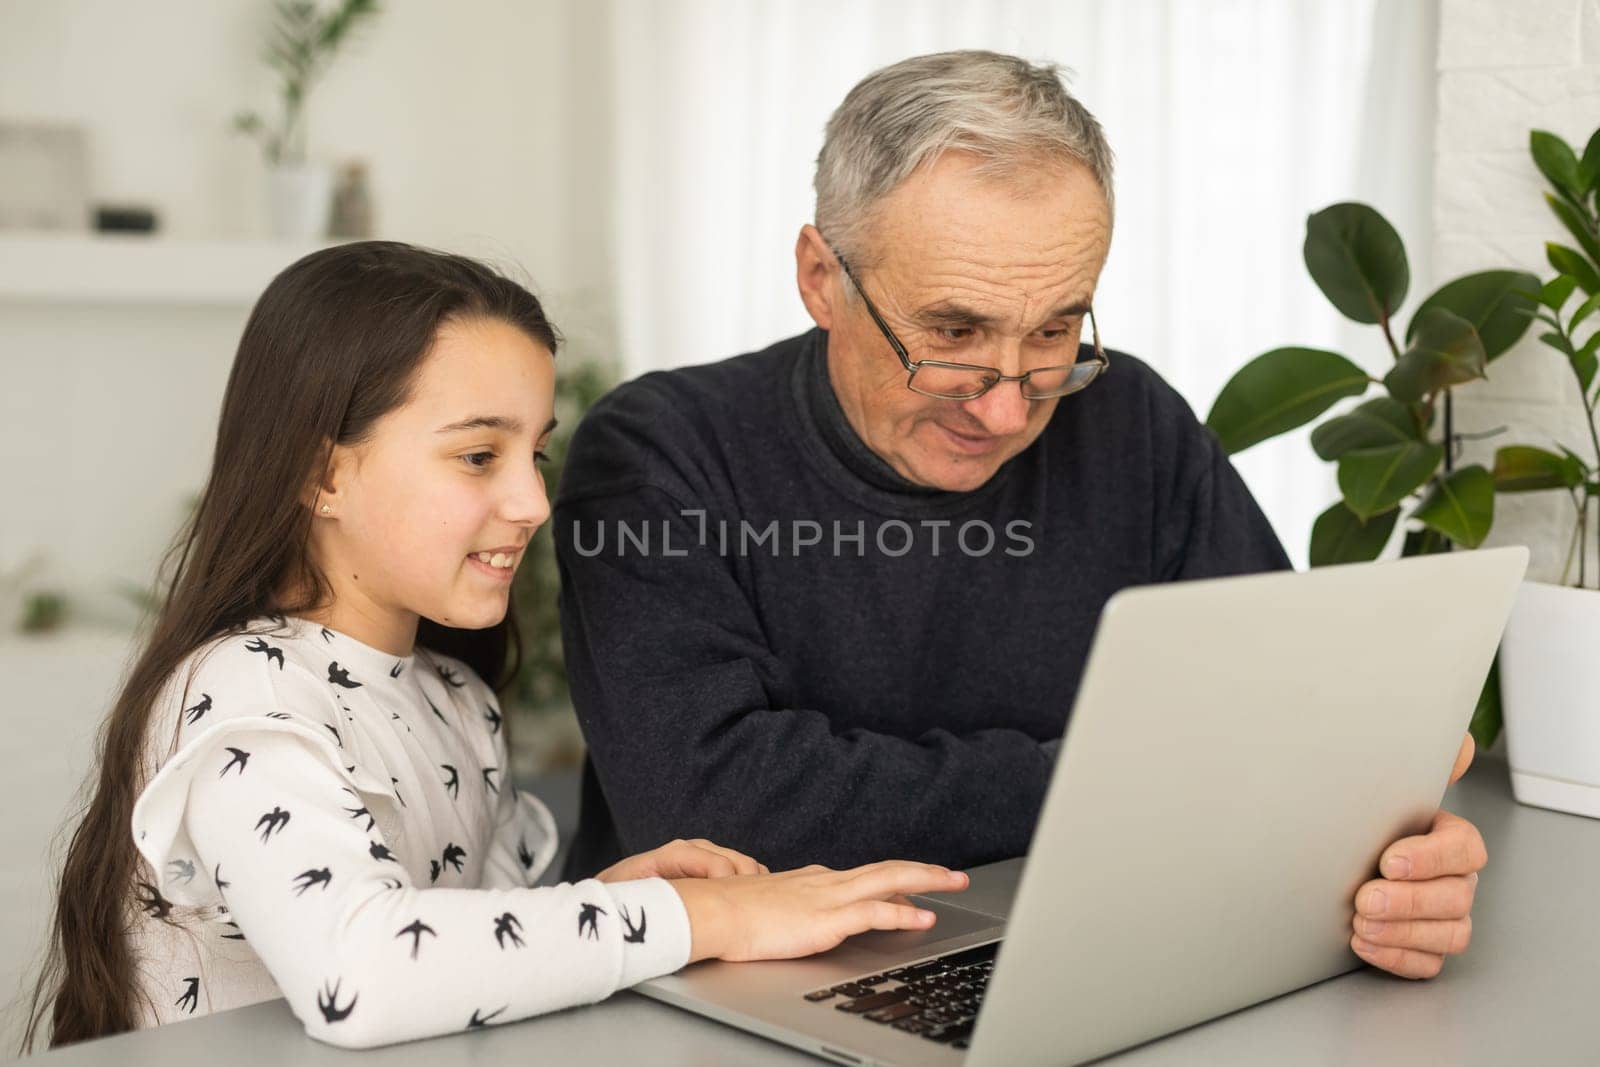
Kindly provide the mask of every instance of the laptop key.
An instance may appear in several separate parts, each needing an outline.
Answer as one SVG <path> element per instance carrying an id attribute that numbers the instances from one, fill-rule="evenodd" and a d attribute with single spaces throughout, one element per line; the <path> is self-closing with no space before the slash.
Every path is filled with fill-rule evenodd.
<path id="1" fill-rule="evenodd" d="M 962 1039 L 970 1038 L 973 1028 L 973 1020 L 969 1018 L 966 1020 L 927 1030 L 922 1033 L 923 1037 L 942 1043 L 947 1043 Z"/>
<path id="2" fill-rule="evenodd" d="M 917 1014 L 920 1010 L 918 1006 L 905 1002 L 893 1004 L 865 1013 L 865 1018 L 878 1023 L 888 1023 Z"/>
<path id="3" fill-rule="evenodd" d="M 835 1005 L 836 1010 L 854 1014 L 860 1014 L 900 1002 L 906 998 L 897 990 L 892 990 L 855 998 L 839 1004 Z"/>
<path id="4" fill-rule="evenodd" d="M 809 1001 L 816 1002 L 832 998 L 838 994 L 832 989 L 821 989 L 805 994 L 804 998 Z"/>
<path id="5" fill-rule="evenodd" d="M 875 992 L 872 987 L 852 982 L 833 986 L 831 991 L 853 998 L 866 996 Z"/>

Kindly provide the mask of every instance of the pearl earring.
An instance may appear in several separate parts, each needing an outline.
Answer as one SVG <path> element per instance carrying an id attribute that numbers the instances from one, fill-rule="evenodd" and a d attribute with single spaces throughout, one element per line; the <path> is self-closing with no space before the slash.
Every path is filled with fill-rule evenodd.
<path id="1" fill-rule="evenodd" d="M 320 509 L 321 513 L 326 514 L 331 514 L 331 508 L 329 505 L 323 504 Z"/>

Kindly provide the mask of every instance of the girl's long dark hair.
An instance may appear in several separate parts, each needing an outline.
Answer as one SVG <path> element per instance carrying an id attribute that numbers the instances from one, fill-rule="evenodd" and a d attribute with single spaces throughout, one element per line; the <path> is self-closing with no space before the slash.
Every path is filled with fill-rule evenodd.
<path id="1" fill-rule="evenodd" d="M 150 886 L 142 902 L 136 894 L 137 855 L 130 828 L 133 805 L 144 784 L 146 754 L 162 740 L 145 737 L 154 701 L 184 659 L 216 636 L 242 630 L 250 620 L 275 612 L 298 614 L 324 604 L 330 587 L 306 551 L 312 518 L 305 501 L 327 458 L 327 443 L 356 444 L 368 437 L 378 419 L 406 401 L 417 370 L 443 323 L 489 317 L 517 327 L 554 354 L 559 336 L 529 291 L 474 260 L 391 242 L 368 241 L 338 246 L 307 255 L 277 276 L 258 300 L 243 332 L 224 396 L 211 472 L 193 516 L 164 559 L 162 583 L 168 591 L 149 626 L 148 636 L 97 739 L 98 769 L 60 873 L 47 953 L 32 996 L 21 1052 L 31 1052 L 47 1012 L 51 1047 L 134 1029 L 136 969 L 127 934 L 140 906 L 165 920 L 166 906 Z M 417 643 L 463 660 L 498 689 L 514 675 L 520 655 L 512 609 L 501 624 L 471 632 L 420 621 Z M 300 591 L 286 603 L 284 590 Z"/>

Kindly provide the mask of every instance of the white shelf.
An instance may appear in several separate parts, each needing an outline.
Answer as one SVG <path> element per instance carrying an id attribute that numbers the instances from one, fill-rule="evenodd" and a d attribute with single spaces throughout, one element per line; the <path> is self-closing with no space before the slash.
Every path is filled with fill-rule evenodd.
<path id="1" fill-rule="evenodd" d="M 243 240 L 196 241 L 152 235 L 107 235 L 0 232 L 0 302 L 35 303 L 232 306 L 249 307 L 276 273 L 302 256 L 326 244 Z"/>

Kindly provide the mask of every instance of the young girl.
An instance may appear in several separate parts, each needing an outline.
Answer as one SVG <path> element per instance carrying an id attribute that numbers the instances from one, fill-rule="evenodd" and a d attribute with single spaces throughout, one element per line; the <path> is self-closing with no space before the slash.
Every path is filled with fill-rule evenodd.
<path id="1" fill-rule="evenodd" d="M 265 291 L 246 325 L 224 398 L 212 471 L 191 526 L 173 552 L 170 594 L 102 732 L 97 789 L 71 844 L 59 887 L 50 957 L 35 994 L 25 1048 L 49 1011 L 53 1046 L 284 996 L 310 1035 L 340 1046 L 365 1047 L 498 1023 L 589 1001 L 694 960 L 784 958 L 820 951 L 861 930 L 926 928 L 933 919 L 902 894 L 962 888 L 966 876 L 936 866 L 890 861 L 842 873 L 815 867 L 773 875 L 750 858 L 704 841 L 670 843 L 579 883 L 532 889 L 557 847 L 548 810 L 511 786 L 502 713 L 487 679 L 505 679 L 512 576 L 549 507 L 537 462 L 551 432 L 556 332 L 530 293 L 473 261 L 386 242 L 361 242 L 313 253 L 283 272 Z"/>

